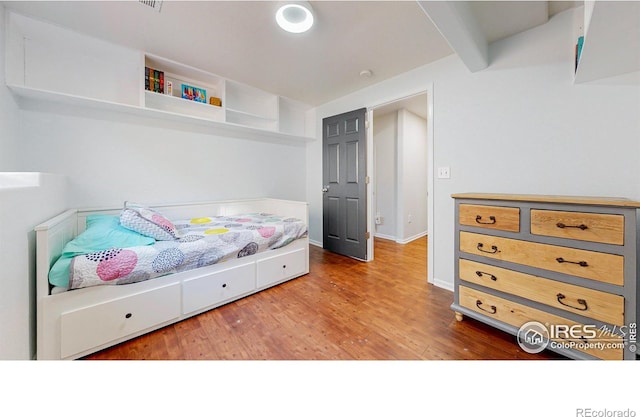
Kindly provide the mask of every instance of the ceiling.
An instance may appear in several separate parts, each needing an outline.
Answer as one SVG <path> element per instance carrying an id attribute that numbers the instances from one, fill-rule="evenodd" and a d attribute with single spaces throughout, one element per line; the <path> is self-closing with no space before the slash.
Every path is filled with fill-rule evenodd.
<path id="1" fill-rule="evenodd" d="M 279 1 L 163 1 L 159 12 L 135 0 L 125 1 L 4 1 L 5 8 L 67 27 L 83 33 L 176 61 L 277 94 L 316 106 L 452 54 L 454 50 L 417 1 L 311 1 L 317 22 L 308 33 L 290 34 L 283 31 L 275 24 L 274 14 Z M 480 29 L 484 41 L 489 43 L 544 23 L 554 14 L 579 3 L 559 1 L 471 1 L 466 3 Z M 371 77 L 361 77 L 360 72 L 367 69 L 373 72 Z"/>

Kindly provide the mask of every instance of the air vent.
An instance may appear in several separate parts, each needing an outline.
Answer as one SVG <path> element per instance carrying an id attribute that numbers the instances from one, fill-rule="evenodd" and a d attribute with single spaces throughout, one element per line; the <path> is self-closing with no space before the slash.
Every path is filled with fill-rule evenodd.
<path id="1" fill-rule="evenodd" d="M 161 0 L 139 0 L 140 3 L 144 5 L 148 6 L 159 12 L 161 11 L 162 3 L 164 2 Z"/>

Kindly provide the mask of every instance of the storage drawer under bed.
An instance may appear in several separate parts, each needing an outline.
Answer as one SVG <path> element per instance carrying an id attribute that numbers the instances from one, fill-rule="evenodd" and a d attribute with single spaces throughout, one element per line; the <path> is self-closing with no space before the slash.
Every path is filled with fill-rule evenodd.
<path id="1" fill-rule="evenodd" d="M 256 289 L 255 278 L 255 264 L 252 262 L 232 267 L 206 275 L 185 280 L 183 284 L 183 314 L 189 314 L 208 307 L 213 307 L 223 302 L 251 292 Z"/>
<path id="2" fill-rule="evenodd" d="M 180 317 L 180 283 L 174 283 L 166 286 L 64 313 L 60 315 L 61 327 L 61 357 L 65 358 L 130 335 Z"/>
<path id="3" fill-rule="evenodd" d="M 289 278 L 303 274 L 306 269 L 307 252 L 305 248 L 301 248 L 281 255 L 268 258 L 257 261 L 257 287 L 260 288 L 268 286 Z"/>

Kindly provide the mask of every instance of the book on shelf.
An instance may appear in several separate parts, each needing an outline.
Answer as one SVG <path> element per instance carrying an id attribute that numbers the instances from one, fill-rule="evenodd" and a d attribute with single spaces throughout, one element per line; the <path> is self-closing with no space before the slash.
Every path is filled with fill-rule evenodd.
<path id="1" fill-rule="evenodd" d="M 164 76 L 164 72 L 159 70 L 154 69 L 149 67 L 145 67 L 145 89 L 149 91 L 160 93 L 164 93 L 164 87 L 165 83 Z"/>
<path id="2" fill-rule="evenodd" d="M 185 84 L 181 84 L 182 98 L 188 100 L 202 103 L 206 103 L 206 91 L 205 89 L 192 86 Z"/>

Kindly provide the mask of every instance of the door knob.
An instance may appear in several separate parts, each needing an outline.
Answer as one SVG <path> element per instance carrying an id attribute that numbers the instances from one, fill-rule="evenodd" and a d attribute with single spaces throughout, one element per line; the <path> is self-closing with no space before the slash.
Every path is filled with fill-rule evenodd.
<path id="1" fill-rule="evenodd" d="M 323 193 L 327 193 L 328 192 L 330 187 L 327 185 L 323 187 L 322 190 Z"/>

